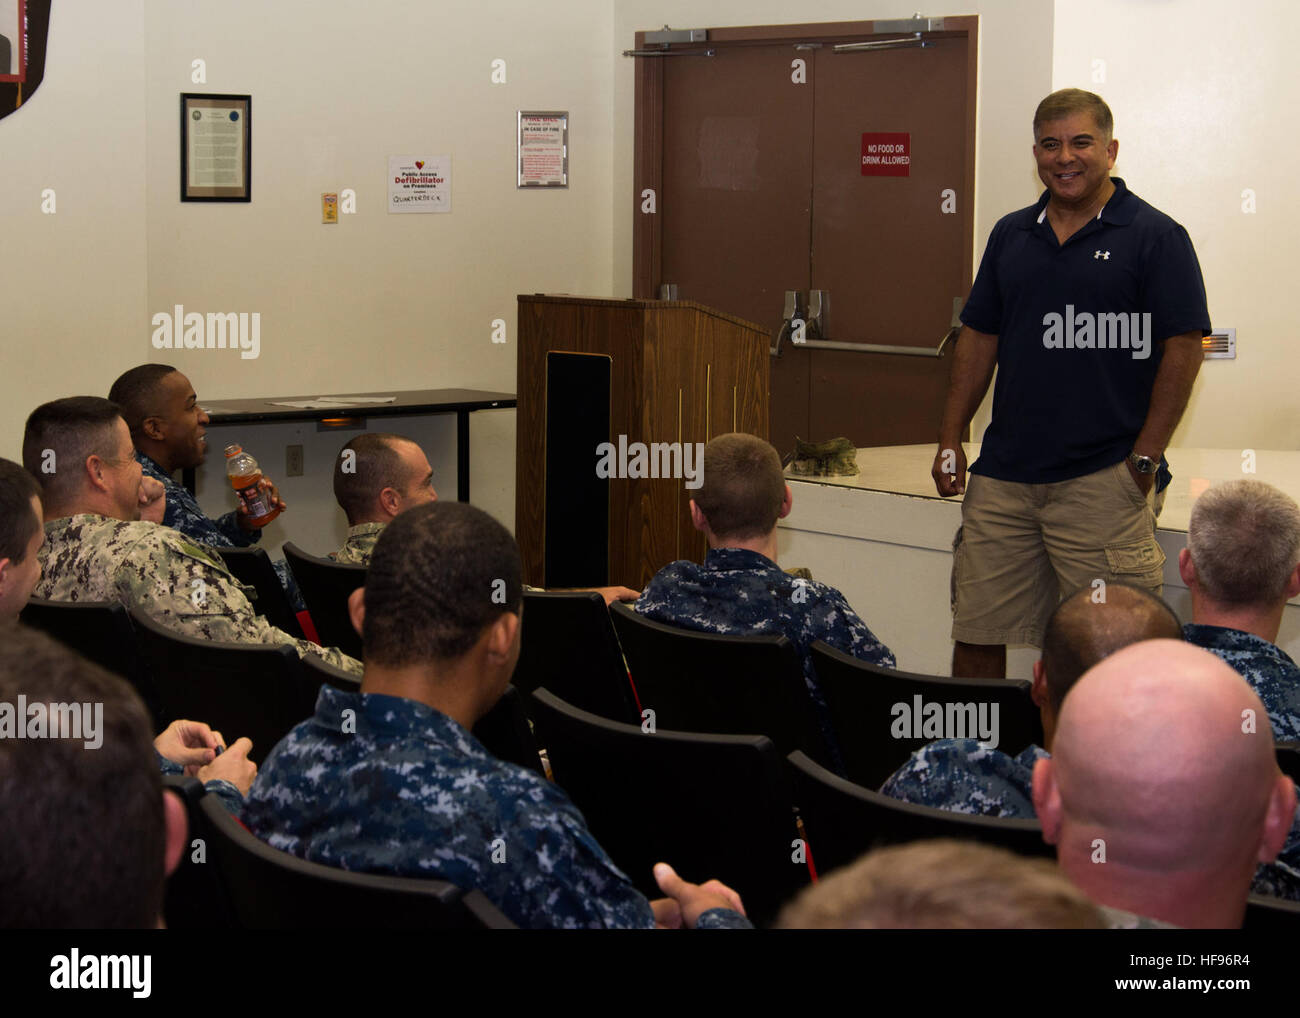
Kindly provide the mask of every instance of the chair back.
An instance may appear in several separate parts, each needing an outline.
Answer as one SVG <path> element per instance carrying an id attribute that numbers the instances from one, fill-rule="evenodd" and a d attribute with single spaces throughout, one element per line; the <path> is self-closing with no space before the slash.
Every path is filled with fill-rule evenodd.
<path id="1" fill-rule="evenodd" d="M 603 597 L 594 591 L 523 592 L 521 651 L 511 683 L 525 695 L 542 686 L 577 708 L 609 719 L 639 724 L 641 720 L 628 679 L 627 668 Z"/>
<path id="2" fill-rule="evenodd" d="M 494 756 L 501 760 L 544 774 L 536 743 L 526 710 L 525 699 L 512 684 L 489 712 L 476 723 L 471 734 Z"/>
<path id="3" fill-rule="evenodd" d="M 1247 905 L 1242 925 L 1242 929 L 1253 930 L 1266 929 L 1294 931 L 1300 928 L 1300 902 L 1281 899 L 1263 895 L 1251 894 L 1247 899 Z"/>
<path id="4" fill-rule="evenodd" d="M 760 734 L 769 737 L 782 755 L 798 748 L 821 760 L 827 753 L 797 652 L 785 635 L 743 636 L 720 635 L 674 627 L 644 617 L 625 604 L 613 604 L 609 610 L 643 710 L 653 710 L 656 727 L 675 731 L 729 734 Z"/>
<path id="5" fill-rule="evenodd" d="M 313 714 L 320 683 L 304 670 L 294 649 L 288 645 L 228 643 L 197 639 L 170 630 L 135 608 L 130 612 L 141 653 L 149 668 L 159 695 L 164 724 L 180 718 L 203 721 L 232 741 L 240 737 L 249 737 L 254 745 L 249 757 L 259 763 L 295 725 Z"/>
<path id="6" fill-rule="evenodd" d="M 309 862 L 272 848 L 252 834 L 224 809 L 217 797 L 205 794 L 200 803 L 210 834 L 209 863 L 217 867 L 228 892 L 237 921 L 244 929 L 412 929 L 440 930 L 487 928 L 513 928 L 513 924 L 477 891 L 468 892 L 443 881 L 357 873 Z"/>
<path id="7" fill-rule="evenodd" d="M 301 640 L 304 635 L 300 623 L 272 562 L 265 550 L 256 546 L 242 548 L 213 548 L 240 583 L 255 588 L 257 599 L 250 599 L 255 611 L 265 617 L 274 626 Z"/>
<path id="8" fill-rule="evenodd" d="M 1055 858 L 1055 848 L 1043 842 L 1038 820 L 1012 819 L 968 815 L 907 803 L 846 781 L 797 751 L 787 758 L 794 784 L 793 799 L 800 813 L 817 870 L 822 875 L 851 863 L 867 851 L 883 846 L 937 838 L 972 840 L 1000 846 L 1021 855 Z"/>
<path id="9" fill-rule="evenodd" d="M 61 602 L 32 597 L 20 613 L 20 620 L 28 626 L 38 629 L 87 659 L 126 679 L 145 702 L 158 728 L 162 729 L 160 700 L 146 665 L 139 652 L 127 609 L 120 602 Z"/>
<path id="10" fill-rule="evenodd" d="M 308 610 L 322 645 L 335 647 L 358 660 L 362 660 L 362 640 L 352 625 L 348 609 L 348 599 L 353 591 L 365 584 L 366 566 L 342 564 L 306 553 L 290 541 L 282 549 Z"/>
<path id="11" fill-rule="evenodd" d="M 670 732 L 658 727 L 654 733 L 580 711 L 543 689 L 534 692 L 532 710 L 539 738 L 548 755 L 555 780 L 582 812 L 595 839 L 648 898 L 662 897 L 651 874 L 654 863 L 665 860 L 692 883 L 717 878 L 740 893 L 751 919 L 757 926 L 772 920 L 782 903 L 808 882 L 807 866 L 794 860 L 796 831 L 779 755 L 765 736 Z"/>
<path id="12" fill-rule="evenodd" d="M 1023 680 L 951 678 L 923 675 L 878 666 L 857 659 L 819 640 L 812 645 L 812 658 L 850 781 L 875 790 L 916 751 L 937 738 L 981 738 L 979 722 L 981 717 L 997 735 L 997 749 L 1014 756 L 1032 743 L 1042 745 L 1043 737 L 1040 712 L 1029 695 L 1030 683 Z"/>
<path id="13" fill-rule="evenodd" d="M 207 819 L 199 805 L 206 793 L 203 785 L 197 778 L 180 775 L 163 775 L 163 786 L 175 793 L 185 804 L 189 827 L 185 850 L 181 854 L 177 869 L 168 877 L 165 889 L 163 914 L 168 929 L 184 930 L 233 929 L 237 925 L 231 903 L 224 884 L 215 865 L 209 865 L 208 848 L 212 840 Z"/>

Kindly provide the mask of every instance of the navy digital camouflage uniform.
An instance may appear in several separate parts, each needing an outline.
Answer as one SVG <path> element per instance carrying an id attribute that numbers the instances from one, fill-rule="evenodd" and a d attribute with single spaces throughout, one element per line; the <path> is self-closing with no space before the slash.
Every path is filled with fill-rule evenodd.
<path id="1" fill-rule="evenodd" d="M 385 522 L 367 522 L 350 527 L 344 545 L 338 551 L 331 553 L 329 557 L 342 564 L 356 564 L 368 566 L 379 537 L 387 525 Z"/>
<path id="2" fill-rule="evenodd" d="M 1037 760 L 1050 758 L 1048 751 L 1032 744 L 1015 757 L 981 746 L 977 740 L 944 739 L 924 746 L 884 782 L 879 792 L 905 802 L 960 813 L 1006 818 L 1037 819 L 1032 799 L 1032 771 Z M 1275 862 L 1258 866 L 1251 889 L 1253 893 L 1300 901 L 1300 809 L 1298 805 L 1288 838 Z"/>
<path id="3" fill-rule="evenodd" d="M 1288 654 L 1275 645 L 1254 634 L 1226 627 L 1189 623 L 1183 627 L 1184 638 L 1187 642 L 1212 652 L 1246 679 L 1266 708 L 1276 742 L 1300 742 L 1300 669 Z"/>
<path id="4" fill-rule="evenodd" d="M 791 641 L 799 655 L 821 727 L 837 764 L 838 749 L 823 695 L 818 686 L 810 650 L 817 639 L 857 658 L 884 667 L 897 667 L 894 655 L 871 631 L 838 590 L 822 582 L 790 576 L 768 557 L 748 549 L 720 548 L 708 550 L 703 566 L 685 559 L 668 564 L 654 576 L 634 605 L 634 610 L 656 621 L 700 631 L 739 636 L 784 635 Z"/>
<path id="5" fill-rule="evenodd" d="M 1050 754 L 1032 743 L 1015 758 L 997 749 L 984 747 L 974 739 L 942 739 L 922 747 L 881 786 L 881 793 L 903 801 L 963 813 L 999 817 L 1034 817 L 1031 788 L 1034 763 Z"/>
<path id="6" fill-rule="evenodd" d="M 162 483 L 165 489 L 165 507 L 163 525 L 173 528 L 200 544 L 215 548 L 244 548 L 260 542 L 262 530 L 245 531 L 239 526 L 237 511 L 231 511 L 214 520 L 204 513 L 192 493 L 169 474 L 152 458 L 136 450 L 136 457 L 142 467 L 144 474 Z M 283 559 L 271 561 L 295 612 L 305 610 L 305 604 L 292 575 Z"/>
<path id="7" fill-rule="evenodd" d="M 311 654 L 360 677 L 362 664 L 335 648 L 324 648 L 281 631 L 255 612 L 244 588 L 228 570 L 216 551 L 194 543 L 173 529 L 147 521 L 123 521 L 93 514 L 81 514 L 48 521 L 45 525 L 46 540 L 39 553 L 43 572 L 34 595 L 56 601 L 117 601 L 143 611 L 160 624 L 188 636 L 222 642 L 286 644 L 300 655 Z"/>
<path id="8" fill-rule="evenodd" d="M 324 685 L 313 717 L 295 727 L 269 754 L 255 780 L 242 818 L 252 831 L 274 847 L 311 861 L 354 871 L 444 880 L 465 889 L 479 889 L 519 926 L 527 928 L 653 928 L 652 908 L 592 837 L 580 812 L 560 789 L 532 771 L 494 758 L 463 726 L 431 707 L 413 700 L 378 694 L 351 693 Z M 745 928 L 750 924 L 736 912 L 716 908 L 702 916 L 698 926 Z"/>
<path id="9" fill-rule="evenodd" d="M 244 803 L 244 799 L 238 788 L 232 783 L 224 779 L 215 779 L 203 783 L 204 789 L 218 798 L 229 813 L 237 817 L 241 814 Z M 154 750 L 162 775 L 180 775 L 184 773 L 184 766 L 165 757 Z"/>

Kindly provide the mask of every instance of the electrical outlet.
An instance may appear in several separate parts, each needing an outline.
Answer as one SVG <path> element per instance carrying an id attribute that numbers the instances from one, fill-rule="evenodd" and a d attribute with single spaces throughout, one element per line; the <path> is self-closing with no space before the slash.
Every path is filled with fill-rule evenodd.
<path id="1" fill-rule="evenodd" d="M 304 470 L 304 457 L 302 445 L 288 445 L 286 449 L 286 476 L 291 477 L 303 476 Z"/>

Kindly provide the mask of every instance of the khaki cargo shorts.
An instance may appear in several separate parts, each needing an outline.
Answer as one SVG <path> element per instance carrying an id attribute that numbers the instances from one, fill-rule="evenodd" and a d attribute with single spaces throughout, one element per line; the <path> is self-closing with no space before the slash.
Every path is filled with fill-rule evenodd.
<path id="1" fill-rule="evenodd" d="M 969 474 L 962 510 L 962 523 L 954 539 L 952 580 L 953 640 L 976 645 L 1021 644 L 1040 646 L 1046 622 L 1061 598 L 1101 580 L 1128 583 L 1161 594 L 1165 556 L 1155 538 L 1155 524 L 1165 493 L 1142 495 L 1124 461 L 1094 473 L 1063 482 L 1032 484 L 1003 481 L 981 475 Z"/>

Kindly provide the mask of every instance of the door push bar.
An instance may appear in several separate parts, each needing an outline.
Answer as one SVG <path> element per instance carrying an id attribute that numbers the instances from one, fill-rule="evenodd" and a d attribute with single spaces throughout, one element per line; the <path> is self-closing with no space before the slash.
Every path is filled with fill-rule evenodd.
<path id="1" fill-rule="evenodd" d="M 834 341 L 825 338 L 829 333 L 829 290 L 810 290 L 806 302 L 801 291 L 785 291 L 785 307 L 783 323 L 769 352 L 772 357 L 781 357 L 783 340 L 789 337 L 792 344 L 809 349 L 822 349 L 864 353 L 891 354 L 940 358 L 947 345 L 961 330 L 960 314 L 964 304 L 962 297 L 954 298 L 950 326 L 934 349 L 914 346 Z"/>

